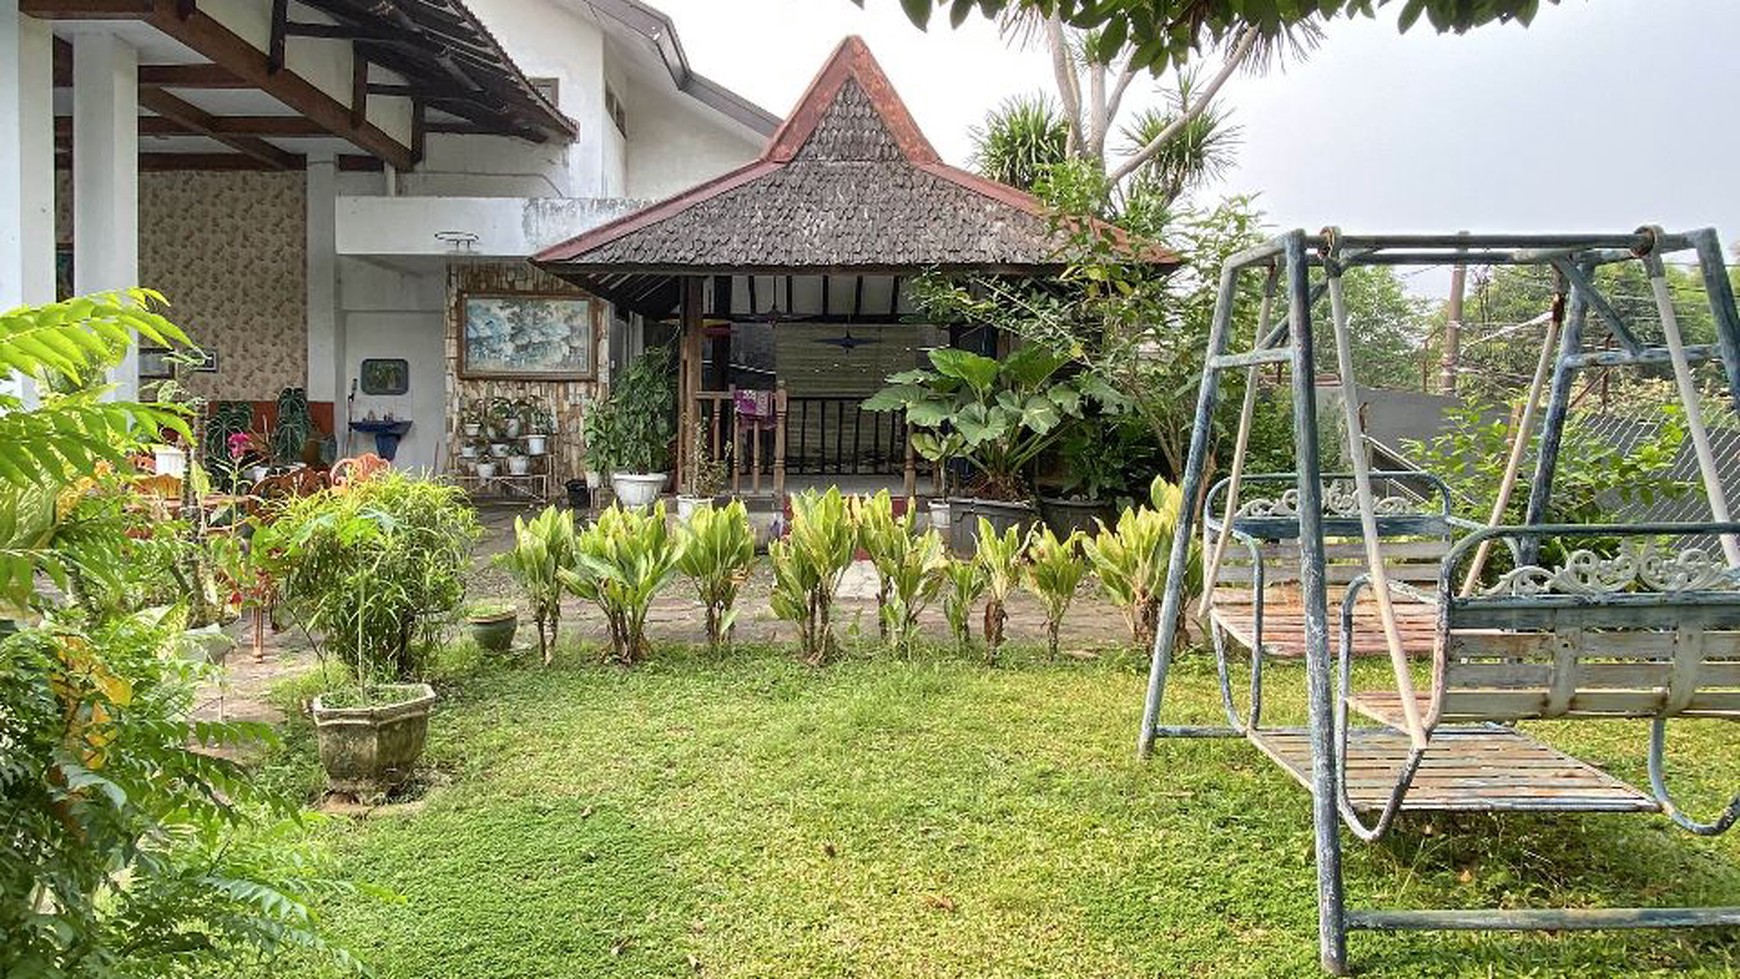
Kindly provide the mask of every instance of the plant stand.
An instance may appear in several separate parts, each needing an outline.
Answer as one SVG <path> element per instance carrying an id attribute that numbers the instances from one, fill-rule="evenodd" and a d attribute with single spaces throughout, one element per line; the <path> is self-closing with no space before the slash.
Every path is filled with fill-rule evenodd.
<path id="1" fill-rule="evenodd" d="M 531 465 L 526 473 L 517 475 L 507 472 L 507 459 L 498 457 L 496 472 L 488 477 L 479 476 L 474 472 L 457 472 L 456 482 L 475 501 L 523 502 L 529 505 L 547 505 L 552 499 L 553 476 L 550 461 L 554 454 L 554 435 L 541 435 L 535 436 L 522 434 L 506 440 L 516 443 L 523 449 L 534 436 L 544 440 L 544 451 L 536 456 L 526 453 Z"/>

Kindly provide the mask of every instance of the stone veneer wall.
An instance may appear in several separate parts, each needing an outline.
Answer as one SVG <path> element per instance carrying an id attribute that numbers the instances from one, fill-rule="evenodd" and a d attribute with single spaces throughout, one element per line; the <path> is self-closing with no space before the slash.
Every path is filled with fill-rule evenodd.
<path id="1" fill-rule="evenodd" d="M 467 292 L 554 294 L 589 296 L 585 292 L 526 263 L 504 264 L 452 264 L 448 276 L 445 346 L 448 434 L 448 470 L 456 471 L 459 447 L 463 444 L 462 417 L 465 404 L 474 399 L 501 396 L 509 398 L 539 397 L 552 408 L 556 430 L 551 441 L 552 494 L 558 491 L 562 481 L 584 473 L 582 406 L 589 399 L 603 397 L 608 387 L 601 381 L 568 381 L 493 379 L 467 379 L 459 377 L 459 349 L 462 318 L 461 296 Z M 599 378 L 604 378 L 608 357 L 607 303 L 594 298 L 591 326 Z"/>

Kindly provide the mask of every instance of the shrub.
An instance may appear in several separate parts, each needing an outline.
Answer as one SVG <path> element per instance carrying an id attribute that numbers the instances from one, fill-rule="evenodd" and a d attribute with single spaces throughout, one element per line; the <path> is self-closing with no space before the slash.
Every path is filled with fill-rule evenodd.
<path id="1" fill-rule="evenodd" d="M 1127 508 L 1121 513 L 1113 529 L 1100 522 L 1097 535 L 1084 540 L 1083 549 L 1104 593 L 1123 611 L 1134 644 L 1152 646 L 1157 628 L 1161 601 L 1166 583 L 1172 542 L 1182 500 L 1178 486 L 1157 478 L 1151 489 L 1152 507 Z M 1187 582 L 1186 597 L 1198 591 Z M 1194 553 L 1188 567 L 1197 568 Z"/>
<path id="2" fill-rule="evenodd" d="M 412 642 L 419 623 L 428 615 L 460 606 L 472 547 L 479 533 L 475 512 L 459 489 L 388 470 L 346 485 L 333 487 L 291 503 L 280 517 L 257 534 L 253 545 L 271 556 L 286 610 L 316 638 L 321 656 L 335 655 L 349 666 L 366 696 L 382 680 L 411 680 L 420 673 Z"/>
<path id="3" fill-rule="evenodd" d="M 943 610 L 958 648 L 964 651 L 971 646 L 971 615 L 973 606 L 985 592 L 987 581 L 985 571 L 976 560 L 950 558 L 945 573 L 947 581 L 943 599 Z"/>
<path id="4" fill-rule="evenodd" d="M 1049 527 L 1041 527 L 1030 535 L 1028 550 L 1029 561 L 1023 568 L 1023 584 L 1040 599 L 1046 610 L 1047 625 L 1048 657 L 1055 660 L 1059 650 L 1059 632 L 1062 620 L 1072 602 L 1086 568 L 1077 553 L 1077 543 L 1081 535 L 1075 531 L 1060 541 Z"/>
<path id="5" fill-rule="evenodd" d="M 885 548 L 874 558 L 879 574 L 887 583 L 887 598 L 879 613 L 884 635 L 897 651 L 909 655 L 918 633 L 918 617 L 935 599 L 945 583 L 950 562 L 940 535 L 934 529 L 918 535 L 907 534 L 903 527 L 898 534 L 890 535 Z"/>
<path id="6" fill-rule="evenodd" d="M 681 549 L 677 564 L 681 572 L 692 580 L 706 612 L 706 628 L 709 646 L 716 651 L 729 642 L 736 616 L 735 601 L 755 562 L 754 536 L 744 504 L 737 499 L 720 510 L 704 505 L 693 511 L 681 530 Z"/>
<path id="7" fill-rule="evenodd" d="M 980 516 L 974 561 L 983 575 L 986 599 L 982 629 L 986 644 L 987 662 L 994 665 L 1004 638 L 1004 628 L 1007 618 L 1006 602 L 1019 583 L 1021 565 L 1024 559 L 1025 543 L 1017 527 L 1011 527 L 999 536 L 986 518 Z"/>
<path id="8" fill-rule="evenodd" d="M 630 666 L 651 650 L 645 636 L 645 622 L 652 600 L 676 572 L 679 546 L 667 527 L 665 507 L 658 502 L 648 514 L 615 506 L 601 513 L 597 521 L 576 535 L 576 568 L 558 571 L 563 583 L 578 596 L 595 604 L 607 619 L 613 659 Z"/>
<path id="9" fill-rule="evenodd" d="M 524 589 L 538 633 L 540 655 L 545 666 L 551 663 L 559 631 L 561 599 L 565 590 L 559 571 L 575 566 L 576 533 L 572 513 L 550 505 L 528 523 L 515 517 L 515 542 L 512 549 L 497 556 L 493 562 L 506 570 Z"/>
<path id="10" fill-rule="evenodd" d="M 791 498 L 792 520 L 787 538 L 770 544 L 769 551 L 775 577 L 769 605 L 776 616 L 799 624 L 801 649 L 811 665 L 823 665 L 838 647 L 831 621 L 832 607 L 841 578 L 851 562 L 858 534 L 848 517 L 846 503 L 836 487 L 823 494 L 811 489 Z"/>
<path id="11" fill-rule="evenodd" d="M 880 638 L 886 643 L 890 637 L 890 620 L 888 609 L 892 584 L 888 568 L 900 562 L 910 545 L 912 534 L 912 516 L 910 511 L 899 518 L 894 517 L 891 494 L 884 488 L 871 497 L 851 497 L 847 502 L 849 515 L 857 534 L 857 546 L 865 551 L 871 561 L 878 579 L 877 618 Z"/>

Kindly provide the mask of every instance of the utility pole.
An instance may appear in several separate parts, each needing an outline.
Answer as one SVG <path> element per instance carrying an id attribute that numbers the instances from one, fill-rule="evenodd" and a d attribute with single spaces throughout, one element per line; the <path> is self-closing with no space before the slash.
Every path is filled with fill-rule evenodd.
<path id="1" fill-rule="evenodd" d="M 1460 262 L 1453 267 L 1441 358 L 1440 394 L 1455 397 L 1457 390 L 1466 280 L 1466 265 Z"/>

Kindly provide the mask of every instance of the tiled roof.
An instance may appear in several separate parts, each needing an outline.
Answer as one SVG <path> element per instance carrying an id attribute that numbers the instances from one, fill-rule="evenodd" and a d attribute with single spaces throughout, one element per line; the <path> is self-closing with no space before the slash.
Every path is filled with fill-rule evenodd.
<path id="1" fill-rule="evenodd" d="M 733 272 L 897 272 L 931 268 L 1036 273 L 1059 268 L 1058 245 L 1042 204 L 1028 194 L 942 163 L 860 38 L 845 40 L 756 162 L 581 235 L 536 256 L 537 264 L 558 275 L 647 273 L 685 275 Z M 1151 247 L 1139 256 L 1162 266 L 1178 264 L 1173 254 Z"/>

